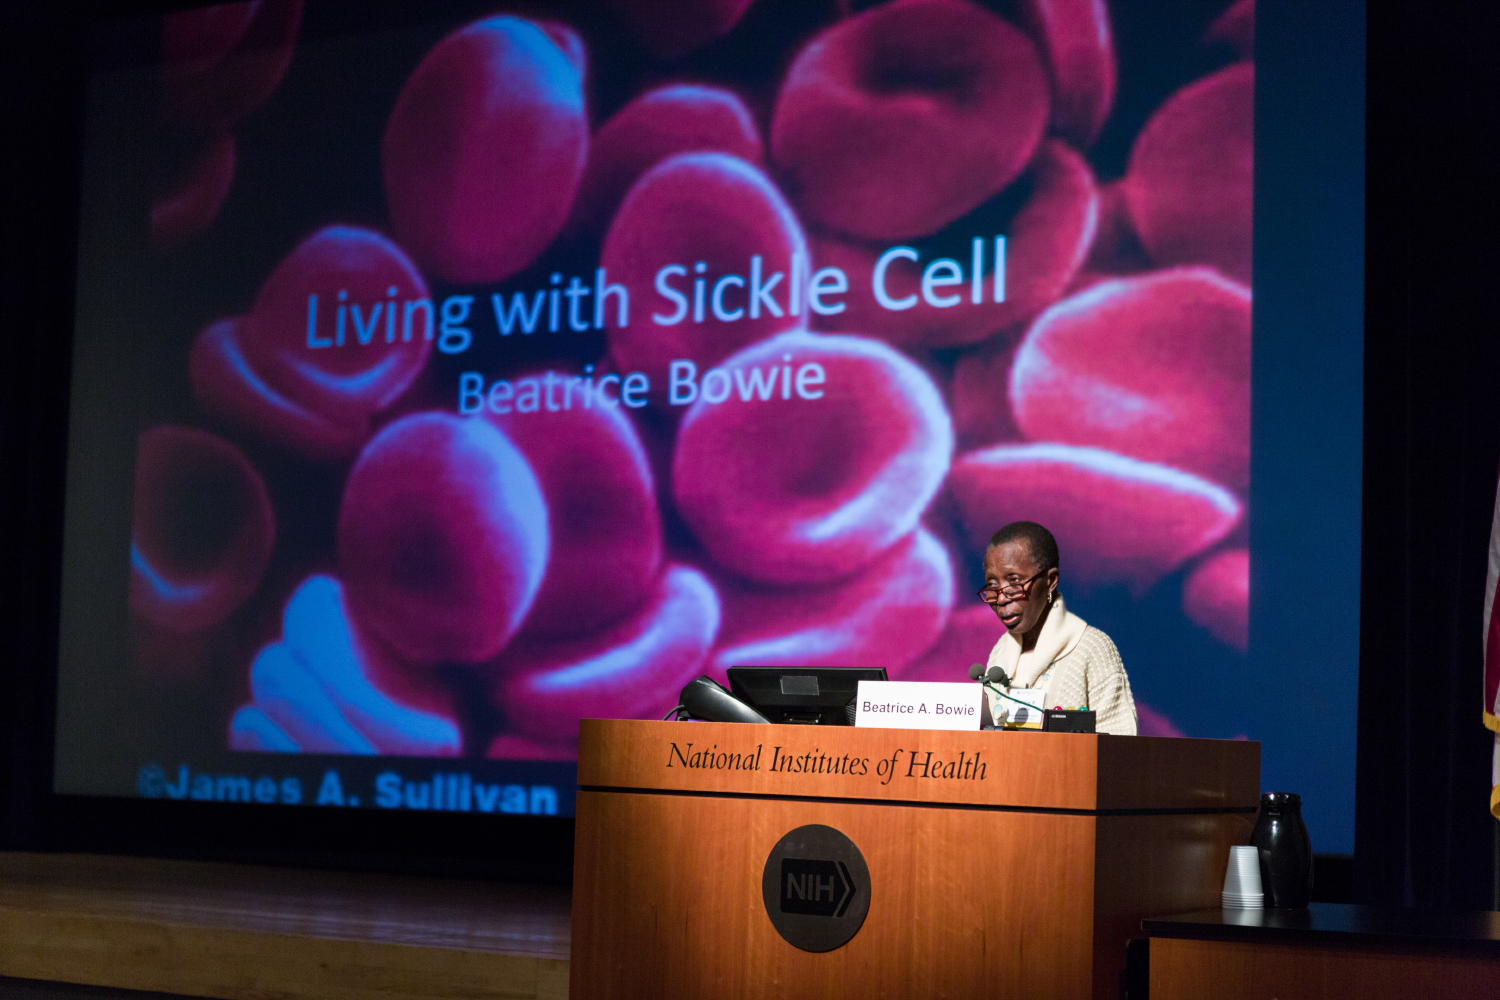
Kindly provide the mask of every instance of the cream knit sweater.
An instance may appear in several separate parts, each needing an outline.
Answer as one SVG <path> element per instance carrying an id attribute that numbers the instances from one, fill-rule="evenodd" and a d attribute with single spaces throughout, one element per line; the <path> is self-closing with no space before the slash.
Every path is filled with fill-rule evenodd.
<path id="1" fill-rule="evenodd" d="M 1008 633 L 1002 636 L 992 649 L 987 665 L 1002 667 L 1011 679 L 1011 688 L 1030 688 L 1043 690 L 1045 706 L 1086 707 L 1096 711 L 1096 731 L 1119 735 L 1137 735 L 1137 717 L 1129 682 L 1119 652 L 1108 635 L 1068 611 L 1059 593 L 1048 612 L 1035 646 L 1023 653 L 1017 639 Z M 998 697 L 989 693 L 992 713 L 999 714 Z"/>

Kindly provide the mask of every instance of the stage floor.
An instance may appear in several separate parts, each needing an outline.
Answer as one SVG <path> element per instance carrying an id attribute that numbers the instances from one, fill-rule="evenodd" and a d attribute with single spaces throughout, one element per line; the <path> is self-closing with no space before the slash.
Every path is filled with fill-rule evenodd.
<path id="1" fill-rule="evenodd" d="M 330 1000 L 429 998 L 560 998 L 567 997 L 571 894 L 569 889 L 379 875 L 318 872 L 227 864 L 97 856 L 0 853 L 0 976 L 233 1000 L 264 1000 L 268 997 Z"/>

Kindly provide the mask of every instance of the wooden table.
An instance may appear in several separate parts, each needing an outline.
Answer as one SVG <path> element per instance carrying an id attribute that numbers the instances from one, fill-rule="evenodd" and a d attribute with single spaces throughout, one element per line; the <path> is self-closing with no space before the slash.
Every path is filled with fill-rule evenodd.
<path id="1" fill-rule="evenodd" d="M 957 732 L 586 719 L 581 727 L 570 993 L 574 998 L 910 997 L 1118 997 L 1128 938 L 1139 936 L 1140 918 L 1202 906 L 1217 900 L 1229 847 L 1248 838 L 1260 791 L 1258 743 L 1031 732 Z M 869 868 L 868 915 L 853 939 L 829 952 L 802 951 L 779 935 L 762 894 L 769 853 L 786 833 L 809 824 L 832 826 L 853 841 Z"/>
<path id="2" fill-rule="evenodd" d="M 566 998 L 570 939 L 568 889 L 378 875 L 316 872 L 225 864 L 95 856 L 0 853 L 0 976 L 235 1000 L 354 1000 L 424 998 Z"/>
<path id="3" fill-rule="evenodd" d="M 1445 913 L 1315 902 L 1305 910 L 1226 910 L 1215 908 L 1143 922 L 1149 936 L 1150 996 L 1154 1000 L 1212 997 L 1216 1000 L 1359 998 L 1475 997 L 1500 995 L 1500 913 Z"/>

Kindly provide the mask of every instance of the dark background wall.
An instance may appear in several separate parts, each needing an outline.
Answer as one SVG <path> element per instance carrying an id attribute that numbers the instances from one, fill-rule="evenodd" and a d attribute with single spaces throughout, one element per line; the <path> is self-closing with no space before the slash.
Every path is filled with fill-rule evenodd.
<path id="1" fill-rule="evenodd" d="M 82 97 L 80 27 L 86 11 L 66 4 L 0 3 L 0 261 L 0 845 L 13 846 L 38 842 L 37 809 L 49 784 L 51 688 L 55 649 L 65 447 L 77 166 L 80 149 L 79 111 Z"/>
<path id="2" fill-rule="evenodd" d="M 1500 175 L 1500 63 L 1489 50 L 1500 33 L 1500 5 L 1478 0 L 1416 4 L 1375 0 L 1368 13 L 1365 433 L 1359 724 L 1354 890 L 1362 901 L 1488 909 L 1495 900 L 1495 823 L 1487 816 L 1490 734 L 1481 726 L 1481 609 L 1488 533 L 1500 460 L 1500 331 L 1496 331 L 1491 253 L 1500 216 L 1494 178 Z M 321 819 L 313 836 L 267 811 L 250 824 L 233 806 L 176 812 L 170 803 L 139 803 L 123 812 L 50 797 L 50 755 L 82 74 L 82 27 L 94 16 L 170 6 L 145 2 L 25 2 L 0 3 L 0 848 L 121 850 L 320 864 L 352 864 L 564 878 L 571 838 L 563 828 L 517 825 L 498 840 L 467 817 L 411 817 L 421 823 L 361 833 L 334 816 Z M 1274 593 L 1260 599 L 1277 614 L 1316 615 L 1317 593 Z M 524 873 L 495 860 L 540 838 L 551 845 Z M 1306 670 L 1319 670 L 1320 650 L 1308 648 Z"/>
<path id="3" fill-rule="evenodd" d="M 1483 726 L 1481 617 L 1488 540 L 1500 460 L 1500 342 L 1496 313 L 1494 255 L 1500 203 L 1494 180 L 1500 173 L 1500 67 L 1490 43 L 1500 30 L 1500 5 L 1485 2 L 1379 3 L 1370 6 L 1368 45 L 1365 418 L 1361 641 L 1356 827 L 1356 890 L 1363 899 L 1404 905 L 1500 908 L 1494 900 L 1495 823 L 1487 815 L 1492 736 Z M 1318 651 L 1308 650 L 1308 669 L 1317 669 Z"/>

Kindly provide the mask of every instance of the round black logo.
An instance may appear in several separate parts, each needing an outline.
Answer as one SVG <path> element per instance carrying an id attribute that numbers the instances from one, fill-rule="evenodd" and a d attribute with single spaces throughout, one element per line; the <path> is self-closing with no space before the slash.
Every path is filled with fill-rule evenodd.
<path id="1" fill-rule="evenodd" d="M 812 824 L 794 829 L 779 840 L 767 858 L 762 879 L 763 899 L 769 919 L 782 937 L 794 946 L 809 952 L 827 952 L 843 946 L 860 930 L 869 909 L 870 883 L 868 867 L 858 847 L 840 831 L 826 825 Z"/>

